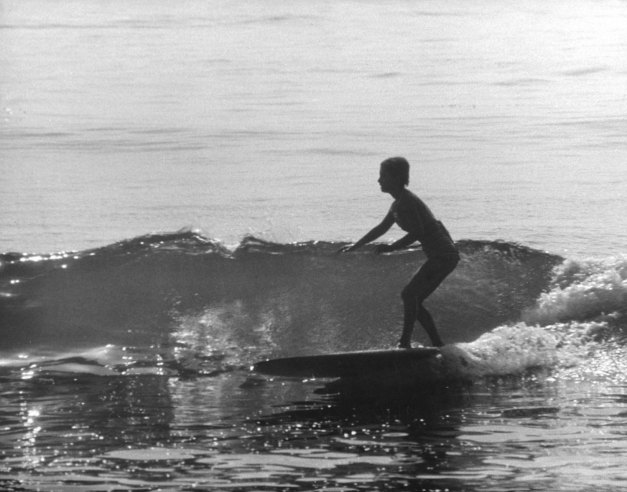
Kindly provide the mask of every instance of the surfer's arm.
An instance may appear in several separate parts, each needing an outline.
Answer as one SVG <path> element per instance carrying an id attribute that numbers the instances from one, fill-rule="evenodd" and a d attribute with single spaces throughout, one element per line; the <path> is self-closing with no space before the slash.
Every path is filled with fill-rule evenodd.
<path id="1" fill-rule="evenodd" d="M 390 252 L 406 248 L 412 244 L 417 241 L 419 236 L 416 233 L 410 232 L 398 240 L 391 244 L 386 244 L 378 245 L 375 251 L 377 254 Z"/>
<path id="2" fill-rule="evenodd" d="M 359 240 L 352 245 L 348 245 L 341 248 L 339 252 L 348 252 L 353 251 L 377 239 L 383 235 L 391 228 L 394 223 L 394 218 L 392 213 L 388 213 L 382 221 Z"/>
<path id="3" fill-rule="evenodd" d="M 397 212 L 402 215 L 402 219 L 407 228 L 409 225 L 407 234 L 398 240 L 391 244 L 386 244 L 378 245 L 374 252 L 378 254 L 385 253 L 407 248 L 412 244 L 419 240 L 423 235 L 424 228 L 423 221 L 419 212 L 415 207 L 398 207 Z"/>

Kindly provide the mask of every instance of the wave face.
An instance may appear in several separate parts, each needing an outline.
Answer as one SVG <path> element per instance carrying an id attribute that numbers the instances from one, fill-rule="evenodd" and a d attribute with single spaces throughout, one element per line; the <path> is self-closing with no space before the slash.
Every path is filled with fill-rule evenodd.
<path id="1" fill-rule="evenodd" d="M 379 257 L 366 248 L 359 253 L 337 254 L 340 243 L 322 242 L 275 244 L 248 237 L 234 251 L 191 231 L 170 234 L 142 236 L 94 250 L 41 256 L 11 253 L 0 256 L 0 307 L 3 365 L 13 366 L 28 363 L 70 372 L 77 369 L 97 373 L 155 371 L 207 373 L 250 364 L 259 358 L 394 346 L 399 336 L 402 317 L 400 290 L 423 260 L 422 251 L 414 250 Z M 580 341 L 587 337 L 615 337 L 624 331 L 627 262 L 623 259 L 578 263 L 516 244 L 485 241 L 460 241 L 462 259 L 457 269 L 427 301 L 445 341 L 456 343 L 451 352 L 462 370 L 485 374 L 522 370 L 530 366 L 553 364 L 569 337 Z M 417 324 L 415 341 L 427 341 Z"/>

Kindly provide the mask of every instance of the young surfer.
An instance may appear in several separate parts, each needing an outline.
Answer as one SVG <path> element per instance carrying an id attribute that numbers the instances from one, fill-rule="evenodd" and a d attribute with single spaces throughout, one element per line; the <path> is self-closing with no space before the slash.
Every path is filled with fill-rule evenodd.
<path id="1" fill-rule="evenodd" d="M 435 347 L 444 345 L 432 317 L 423 305 L 424 301 L 455 268 L 459 261 L 459 254 L 450 235 L 442 223 L 436 219 L 425 203 L 418 197 L 407 189 L 409 182 L 409 163 L 404 157 L 393 157 L 381 162 L 379 182 L 382 192 L 389 193 L 394 199 L 389 211 L 382 221 L 354 244 L 341 248 L 340 252 L 351 252 L 377 239 L 387 232 L 395 222 L 408 234 L 394 243 L 378 245 L 375 250 L 377 254 L 390 252 L 408 247 L 416 241 L 420 242 L 427 259 L 403 290 L 401 295 L 404 307 L 404 319 L 402 335 L 399 344 L 399 348 L 411 348 L 411 337 L 415 320 L 419 321 L 426 331 Z"/>

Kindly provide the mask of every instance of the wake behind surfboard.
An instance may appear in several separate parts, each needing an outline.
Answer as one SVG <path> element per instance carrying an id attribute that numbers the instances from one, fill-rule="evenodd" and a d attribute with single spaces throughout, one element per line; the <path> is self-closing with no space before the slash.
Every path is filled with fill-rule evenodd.
<path id="1" fill-rule="evenodd" d="M 253 367 L 254 371 L 267 375 L 308 378 L 352 378 L 389 372 L 406 372 L 417 370 L 427 361 L 440 353 L 438 348 L 415 348 L 413 349 L 394 349 L 361 351 L 272 359 L 256 363 Z"/>

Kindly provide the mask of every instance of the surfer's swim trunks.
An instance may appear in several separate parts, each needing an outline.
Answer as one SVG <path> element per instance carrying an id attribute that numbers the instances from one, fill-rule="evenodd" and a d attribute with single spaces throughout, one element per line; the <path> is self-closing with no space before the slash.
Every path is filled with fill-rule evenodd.
<path id="1" fill-rule="evenodd" d="M 459 259 L 459 254 L 449 233 L 442 223 L 436 219 L 431 211 L 425 203 L 413 193 L 406 189 L 400 197 L 394 201 L 389 211 L 397 225 L 407 232 L 416 231 L 416 215 L 419 219 L 418 223 L 426 224 L 417 235 L 417 239 L 422 244 L 423 250 L 429 259 L 438 258 L 452 262 L 456 259 L 455 264 Z"/>
<path id="2" fill-rule="evenodd" d="M 427 257 L 427 261 L 421 266 L 404 290 L 404 295 L 408 294 L 416 298 L 424 299 L 430 295 L 440 284 L 456 267 L 460 259 L 459 254 L 449 233 L 440 221 L 434 221 L 425 228 L 425 234 L 421 242 L 424 251 Z"/>
<path id="3" fill-rule="evenodd" d="M 445 227 L 441 222 L 436 220 L 425 227 L 425 232 L 424 236 L 421 240 L 423 250 L 429 259 L 433 259 L 437 258 L 443 260 L 448 260 L 457 263 L 459 260 L 459 253 L 449 233 Z"/>

